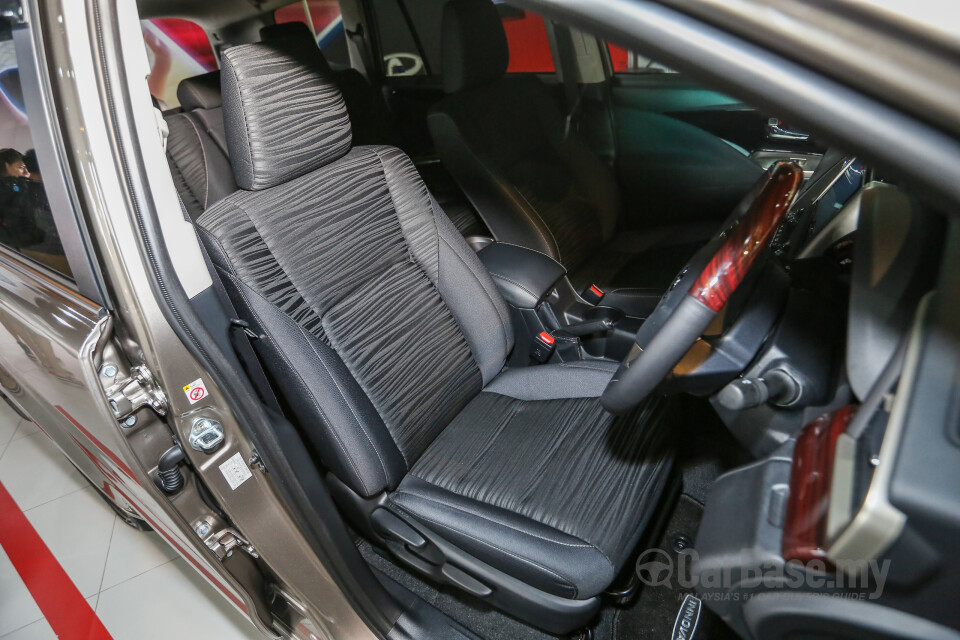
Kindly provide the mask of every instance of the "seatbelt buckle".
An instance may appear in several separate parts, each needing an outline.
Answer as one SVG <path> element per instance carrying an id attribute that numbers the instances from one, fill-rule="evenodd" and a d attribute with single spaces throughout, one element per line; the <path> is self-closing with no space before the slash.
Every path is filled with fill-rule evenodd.
<path id="1" fill-rule="evenodd" d="M 542 331 L 532 340 L 531 357 L 539 363 L 544 363 L 550 358 L 554 351 L 556 339 L 549 332 Z"/>
<path id="2" fill-rule="evenodd" d="M 596 284 L 592 284 L 581 292 L 581 297 L 591 304 L 598 305 L 602 300 L 605 294 Z"/>

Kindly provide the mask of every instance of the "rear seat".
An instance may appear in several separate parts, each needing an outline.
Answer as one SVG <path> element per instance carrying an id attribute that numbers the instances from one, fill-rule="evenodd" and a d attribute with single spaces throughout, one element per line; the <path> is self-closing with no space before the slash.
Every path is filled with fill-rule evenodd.
<path id="1" fill-rule="evenodd" d="M 234 180 L 232 168 L 229 162 L 224 132 L 220 91 L 220 71 L 216 71 L 183 80 L 178 87 L 177 94 L 183 111 L 164 116 L 170 132 L 167 141 L 167 158 L 176 187 L 191 218 L 196 219 L 206 208 L 238 189 Z"/>
<path id="2" fill-rule="evenodd" d="M 237 189 L 229 159 L 223 121 L 219 70 L 181 81 L 177 93 L 183 111 L 164 116 L 170 129 L 167 144 L 167 158 L 176 186 L 191 219 L 195 219 L 210 206 Z M 398 142 L 391 116 L 383 100 L 360 72 L 354 69 L 333 70 L 329 67 L 316 47 L 308 27 L 304 23 L 293 22 L 263 27 L 260 31 L 261 40 L 283 42 L 288 46 L 300 43 L 321 61 L 340 88 L 352 123 L 353 145 L 383 144 L 395 146 Z M 450 189 L 451 180 L 433 179 L 424 176 L 438 202 L 464 236 L 488 235 L 486 228 L 462 195 Z"/>

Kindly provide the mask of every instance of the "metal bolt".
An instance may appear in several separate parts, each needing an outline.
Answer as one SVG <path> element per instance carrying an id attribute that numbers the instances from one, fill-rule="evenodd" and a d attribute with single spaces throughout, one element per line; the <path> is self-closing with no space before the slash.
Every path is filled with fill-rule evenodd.
<path id="1" fill-rule="evenodd" d="M 123 421 L 123 425 L 128 428 L 132 427 L 136 424 L 137 420 L 136 415 L 130 415 Z"/>
<path id="2" fill-rule="evenodd" d="M 690 546 L 690 542 L 688 538 L 683 534 L 679 534 L 673 538 L 672 543 L 672 547 L 674 551 L 678 553 Z"/>
<path id="3" fill-rule="evenodd" d="M 880 462 L 880 460 L 878 456 L 872 456 L 870 460 L 870 464 L 875 467 L 879 466 Z"/>
<path id="4" fill-rule="evenodd" d="M 100 373 L 103 377 L 112 378 L 116 376 L 118 371 L 117 366 L 113 364 L 107 363 L 102 366 Z"/>
<path id="5" fill-rule="evenodd" d="M 202 537 L 207 535 L 210 531 L 211 528 L 209 523 L 202 521 L 197 525 L 196 530 L 197 534 Z"/>

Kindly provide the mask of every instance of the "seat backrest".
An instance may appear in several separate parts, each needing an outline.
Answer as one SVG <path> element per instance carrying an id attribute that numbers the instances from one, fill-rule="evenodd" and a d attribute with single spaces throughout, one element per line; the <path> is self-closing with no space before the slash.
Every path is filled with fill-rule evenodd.
<path id="1" fill-rule="evenodd" d="M 573 132 L 565 136 L 563 117 L 543 84 L 535 76 L 504 76 L 509 60 L 507 41 L 497 9 L 489 0 L 450 0 L 444 7 L 442 25 L 442 57 L 444 90 L 448 95 L 432 107 L 428 120 L 430 132 L 441 158 L 497 239 L 544 252 L 573 270 L 613 234 L 621 210 L 620 190 L 609 167 Z"/>
<path id="2" fill-rule="evenodd" d="M 183 111 L 165 116 L 169 131 L 167 142 L 167 158 L 175 184 L 190 217 L 194 219 L 208 207 L 237 189 L 227 154 L 226 138 L 224 133 L 220 92 L 220 71 L 215 71 L 181 81 L 177 93 Z"/>
<path id="3" fill-rule="evenodd" d="M 505 304 L 483 266 L 429 194 L 409 159 L 397 149 L 383 146 L 352 146 L 349 120 L 340 91 L 315 57 L 266 43 L 235 46 L 224 52 L 222 85 L 227 142 L 239 190 L 211 207 L 197 220 L 197 228 L 238 311 L 265 338 L 253 342 L 286 405 L 326 467 L 357 492 L 367 497 L 396 486 L 408 469 L 467 402 L 501 370 L 514 342 Z"/>

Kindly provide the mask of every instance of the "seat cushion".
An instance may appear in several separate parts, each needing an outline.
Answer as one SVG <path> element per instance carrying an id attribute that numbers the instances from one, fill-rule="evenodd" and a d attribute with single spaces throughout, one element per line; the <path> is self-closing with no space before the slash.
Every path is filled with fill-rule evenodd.
<path id="1" fill-rule="evenodd" d="M 606 589 L 629 558 L 661 494 L 672 460 L 666 400 L 652 397 L 627 416 L 617 418 L 603 410 L 598 398 L 615 368 L 607 364 L 575 363 L 507 371 L 472 400 L 430 446 L 391 496 L 392 504 L 482 561 L 547 592 L 570 598 L 588 598 Z"/>

